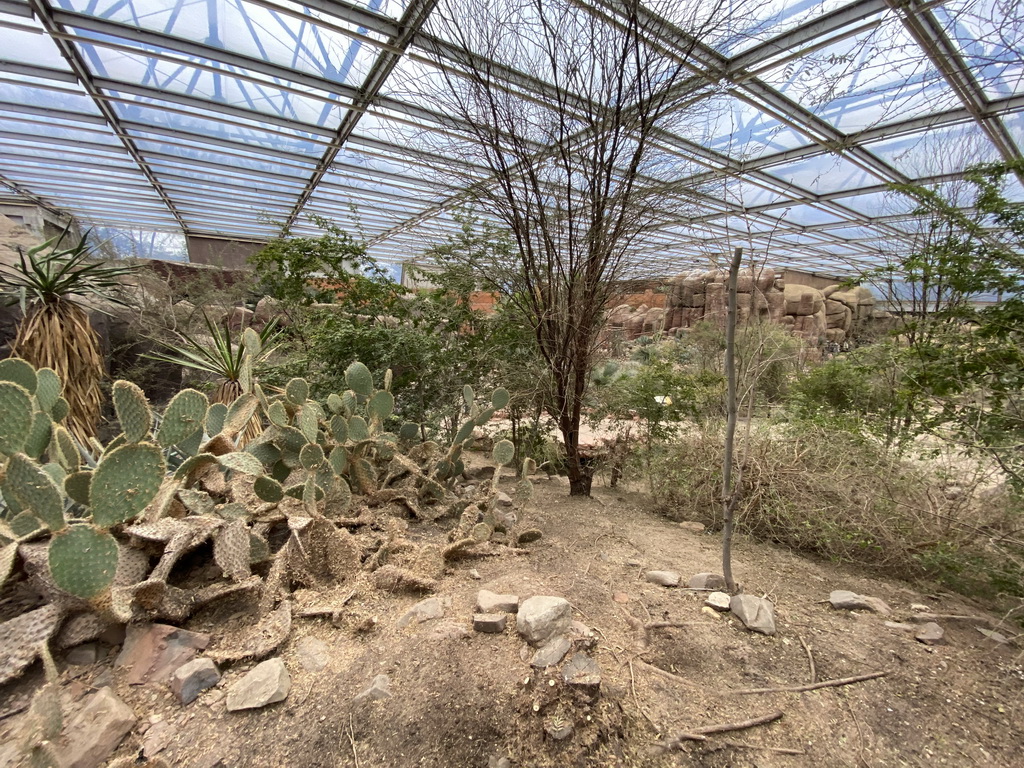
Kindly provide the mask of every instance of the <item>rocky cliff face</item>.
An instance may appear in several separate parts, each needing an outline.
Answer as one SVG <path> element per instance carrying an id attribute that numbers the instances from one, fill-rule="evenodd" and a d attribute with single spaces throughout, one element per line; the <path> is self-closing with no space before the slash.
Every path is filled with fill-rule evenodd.
<path id="1" fill-rule="evenodd" d="M 876 299 L 869 289 L 860 286 L 847 289 L 834 285 L 821 290 L 804 285 L 788 284 L 771 267 L 756 270 L 742 269 L 738 278 L 737 321 L 741 325 L 755 320 L 773 322 L 790 329 L 793 335 L 816 347 L 829 343 L 838 344 L 864 334 L 872 324 L 889 320 L 889 313 L 876 308 Z M 618 329 L 631 339 L 661 331 L 668 332 L 689 328 L 700 322 L 709 322 L 724 328 L 727 314 L 727 273 L 721 270 L 683 272 L 665 283 L 667 298 L 665 309 L 620 304 L 609 313 L 609 328 Z"/>

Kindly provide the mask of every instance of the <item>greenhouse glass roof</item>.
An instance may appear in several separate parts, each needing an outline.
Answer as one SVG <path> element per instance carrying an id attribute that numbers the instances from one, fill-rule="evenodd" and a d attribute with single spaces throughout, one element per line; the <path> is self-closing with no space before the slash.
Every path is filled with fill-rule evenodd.
<path id="1" fill-rule="evenodd" d="M 376 257 L 397 263 L 421 252 L 427 243 L 459 226 L 453 216 L 465 196 L 436 172 L 439 161 L 430 133 L 445 133 L 446 120 L 416 90 L 447 57 L 459 54 L 430 24 L 436 0 L 0 0 L 0 184 L 97 224 L 251 240 L 273 237 L 286 224 L 298 233 L 311 228 L 307 214 L 319 214 L 364 235 Z M 699 262 L 736 237 L 781 265 L 841 274 L 871 264 L 885 247 L 898 249 L 909 230 L 910 201 L 889 191 L 892 183 L 954 185 L 967 165 L 1020 158 L 1024 142 L 1024 4 L 1013 0 L 766 0 L 749 7 L 716 36 L 692 45 L 669 16 L 653 46 L 691 59 L 693 97 L 684 108 L 700 116 L 659 138 L 659 179 L 678 184 L 694 201 L 685 215 L 661 224 L 646 254 L 667 274 Z M 580 0 L 586 9 L 614 24 L 623 0 Z M 524 94 L 536 84 L 511 69 L 504 74 Z M 1014 178 L 1010 195 L 1024 202 L 1024 187 Z"/>

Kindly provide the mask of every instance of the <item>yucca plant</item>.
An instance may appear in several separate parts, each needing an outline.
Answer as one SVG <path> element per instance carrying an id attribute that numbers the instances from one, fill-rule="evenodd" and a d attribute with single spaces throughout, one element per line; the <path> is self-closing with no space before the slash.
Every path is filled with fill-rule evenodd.
<path id="1" fill-rule="evenodd" d="M 9 305 L 19 303 L 23 314 L 12 347 L 13 355 L 23 358 L 37 368 L 52 368 L 65 384 L 64 396 L 70 405 L 66 423 L 71 434 L 84 446 L 95 434 L 101 406 L 101 382 L 105 371 L 98 333 L 91 326 L 87 313 L 75 298 L 90 296 L 118 304 L 127 305 L 121 297 L 122 278 L 135 272 L 136 266 L 115 265 L 94 258 L 87 231 L 72 247 L 61 247 L 69 233 L 69 228 L 59 235 L 26 251 L 18 248 L 19 262 L 10 266 L 0 265 L 0 285 Z"/>
<path id="2" fill-rule="evenodd" d="M 248 364 L 250 376 L 258 372 L 260 366 L 276 348 L 276 343 L 281 334 L 275 318 L 258 333 L 259 340 L 258 351 L 248 353 L 241 337 L 233 339 L 229 325 L 215 323 L 203 312 L 203 319 L 208 331 L 208 339 L 177 331 L 179 345 L 174 345 L 161 341 L 167 352 L 155 352 L 143 355 L 150 359 L 181 366 L 204 373 L 218 382 L 215 390 L 210 396 L 210 402 L 230 405 L 241 395 L 247 392 L 246 373 L 245 369 Z M 239 448 L 263 432 L 259 419 L 253 418 L 238 438 Z"/>

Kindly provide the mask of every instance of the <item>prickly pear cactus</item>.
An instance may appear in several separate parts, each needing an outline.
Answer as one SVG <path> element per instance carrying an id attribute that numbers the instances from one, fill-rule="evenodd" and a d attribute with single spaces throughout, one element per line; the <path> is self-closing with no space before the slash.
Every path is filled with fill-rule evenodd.
<path id="1" fill-rule="evenodd" d="M 110 587 L 114 580 L 118 563 L 118 547 L 116 539 L 110 534 L 90 525 L 73 525 L 53 537 L 50 542 L 48 552 L 49 569 L 55 583 L 59 588 L 72 595 L 86 599 L 95 598 Z"/>
<path id="2" fill-rule="evenodd" d="M 130 382 L 122 380 L 115 382 L 112 391 L 112 399 L 116 413 L 126 439 L 129 443 L 135 443 L 141 441 L 148 435 L 152 425 L 152 417 L 147 399 L 141 388 Z"/>

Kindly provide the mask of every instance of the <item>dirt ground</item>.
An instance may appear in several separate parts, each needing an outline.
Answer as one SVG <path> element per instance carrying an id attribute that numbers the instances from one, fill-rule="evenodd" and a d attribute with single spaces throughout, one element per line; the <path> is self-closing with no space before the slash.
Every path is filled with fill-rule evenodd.
<path id="1" fill-rule="evenodd" d="M 452 601 L 443 618 L 399 629 L 396 622 L 420 597 L 384 594 L 363 581 L 341 588 L 355 592 L 338 627 L 328 617 L 298 619 L 280 653 L 292 677 L 288 699 L 260 710 L 227 713 L 224 691 L 254 664 L 226 666 L 221 684 L 182 707 L 164 685 L 129 686 L 112 664 L 116 647 L 97 665 L 64 668 L 61 680 L 68 703 L 106 680 L 139 717 L 139 727 L 123 741 L 114 758 L 140 755 L 147 728 L 164 728 L 170 743 L 157 755 L 168 767 L 490 766 L 506 755 L 514 766 L 1024 766 L 1024 654 L 1018 644 L 999 645 L 976 630 L 984 621 L 942 620 L 948 643 L 930 647 L 915 641 L 912 632 L 884 626 L 912 615 L 911 603 L 927 605 L 931 611 L 998 620 L 962 598 L 835 567 L 740 538 L 735 548 L 735 572 L 745 591 L 774 600 L 778 631 L 773 638 L 747 632 L 735 618 L 701 611 L 705 594 L 646 583 L 646 569 L 671 569 L 688 576 L 720 569 L 719 536 L 699 533 L 650 512 L 642 494 L 598 487 L 592 499 L 569 499 L 564 479 L 539 480 L 525 519 L 544 533 L 527 551 L 461 561 L 444 576 L 438 594 Z M 603 680 L 596 700 L 568 692 L 556 670 L 532 671 L 513 620 L 502 635 L 472 632 L 472 614 L 478 589 L 511 594 L 563 596 L 595 637 L 577 640 L 599 663 Z M 704 726 L 743 721 L 777 711 L 784 713 L 772 724 L 685 741 L 681 750 L 665 751 L 656 745 L 667 737 Z M 0 692 L 0 743 L 17 728 L 18 715 L 7 717 L 41 680 L 39 669 Z M 826 601 L 832 589 L 847 589 L 886 600 L 894 615 L 834 611 Z M 811 682 L 811 658 L 818 681 L 883 671 L 881 679 L 805 692 L 736 693 L 745 689 L 798 685 Z M 310 634 L 330 647 L 330 663 L 319 673 L 307 673 L 298 662 L 296 645 Z M 194 616 L 188 628 L 215 632 L 225 619 L 244 620 L 243 605 Z M 377 674 L 389 675 L 391 696 L 376 702 L 352 702 Z M 412 524 L 410 538 L 441 541 L 447 532 L 438 525 Z M 686 622 L 683 627 L 649 630 L 646 644 L 637 626 L 653 621 Z M 572 737 L 555 742 L 544 729 L 570 722 L 575 728 Z"/>

